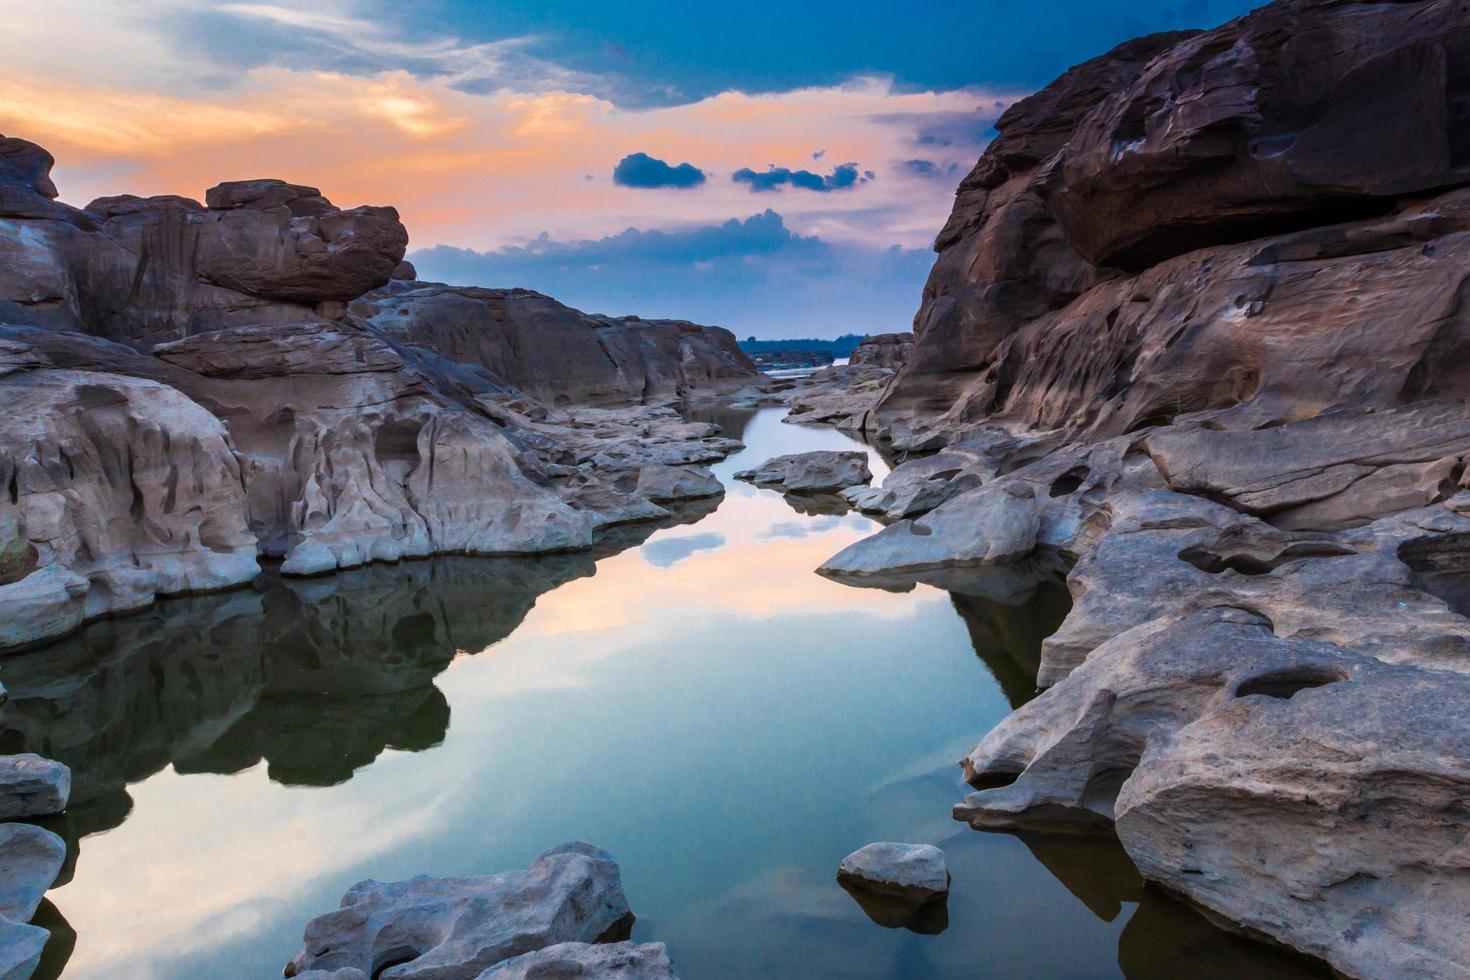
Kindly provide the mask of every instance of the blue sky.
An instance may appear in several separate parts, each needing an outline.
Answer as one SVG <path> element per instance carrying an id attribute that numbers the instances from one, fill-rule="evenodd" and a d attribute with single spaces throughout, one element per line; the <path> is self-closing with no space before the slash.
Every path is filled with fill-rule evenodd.
<path id="1" fill-rule="evenodd" d="M 196 197 L 218 180 L 274 175 L 318 186 L 339 204 L 394 204 L 408 226 L 422 275 L 486 285 L 531 287 L 593 312 L 687 317 L 766 337 L 907 329 L 932 258 L 926 250 L 949 211 L 954 187 L 981 152 L 1001 111 L 1068 67 L 1142 32 L 1221 23 L 1251 6 L 1231 0 L 1107 3 L 982 0 L 966 3 L 696 4 L 658 2 L 321 0 L 296 7 L 271 0 L 56 0 L 7 12 L 7 86 L 0 93 L 0 132 L 33 139 L 54 151 L 63 199 L 80 204 L 105 193 L 178 193 Z"/>

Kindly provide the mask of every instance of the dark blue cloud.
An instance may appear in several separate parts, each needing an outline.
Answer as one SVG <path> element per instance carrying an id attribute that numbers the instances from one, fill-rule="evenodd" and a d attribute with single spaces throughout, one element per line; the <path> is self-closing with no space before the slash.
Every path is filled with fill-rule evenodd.
<path id="1" fill-rule="evenodd" d="M 867 171 L 860 177 L 856 163 L 846 163 L 837 166 L 830 175 L 823 176 L 807 170 L 793 170 L 772 165 L 765 172 L 758 172 L 748 168 L 743 168 L 732 173 L 731 178 L 734 182 L 747 184 L 752 192 L 771 192 L 787 185 L 818 192 L 826 192 L 850 188 L 862 180 L 871 180 L 874 176 L 873 171 Z"/>
<path id="2" fill-rule="evenodd" d="M 742 336 L 797 337 L 908 330 L 933 258 L 929 250 L 873 247 L 835 243 L 791 231 L 777 212 L 769 210 L 742 220 L 671 230 L 633 228 L 596 240 L 556 241 L 544 235 L 526 245 L 481 252 L 442 246 L 416 251 L 410 256 L 423 280 L 502 287 L 521 286 L 538 290 L 579 308 L 593 312 L 679 318 L 727 326 Z"/>
<path id="3" fill-rule="evenodd" d="M 687 162 L 672 166 L 666 162 L 642 152 L 635 152 L 624 157 L 615 167 L 612 174 L 614 183 L 624 186 L 638 188 L 660 188 L 669 187 L 685 189 L 703 184 L 707 177 L 702 170 Z"/>

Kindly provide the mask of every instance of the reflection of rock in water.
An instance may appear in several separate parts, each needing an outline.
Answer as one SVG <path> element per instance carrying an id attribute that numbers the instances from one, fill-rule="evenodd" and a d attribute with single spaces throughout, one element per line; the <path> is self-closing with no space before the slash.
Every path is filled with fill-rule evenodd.
<path id="1" fill-rule="evenodd" d="M 939 935 L 948 927 L 948 910 L 947 895 L 925 902 L 918 902 L 898 896 L 881 894 L 841 880 L 837 883 L 849 894 L 868 917 L 875 923 L 886 928 L 895 929 L 901 928 L 924 935 Z"/>
<path id="2" fill-rule="evenodd" d="M 417 751 L 440 743 L 448 728 L 449 706 L 432 681 L 458 653 L 478 653 L 517 628 L 540 595 L 566 582 L 593 574 L 596 560 L 638 544 L 662 524 L 615 528 L 592 551 L 528 558 L 444 557 L 395 565 L 374 565 L 318 579 L 262 578 L 255 591 L 174 599 L 127 618 L 98 621 L 57 644 L 4 659 L 3 679 L 9 694 L 0 735 L 0 751 L 37 751 L 73 769 L 72 805 L 55 830 L 72 840 L 120 824 L 132 806 L 124 788 L 171 764 L 180 772 L 235 772 L 265 760 L 272 780 L 321 786 L 345 780 L 389 747 Z M 697 520 L 718 507 L 718 499 L 677 508 L 673 524 Z"/>
<path id="3" fill-rule="evenodd" d="M 1305 980 L 1329 976 L 1321 965 L 1276 948 L 1218 928 L 1187 903 L 1147 886 L 1113 833 L 1049 834 L 1011 831 L 1066 889 L 1102 921 L 1112 922 L 1131 905 L 1137 905 L 1119 937 L 1118 966 L 1129 980 L 1168 980 L 1186 976 L 1203 980 L 1232 980 L 1237 977 Z"/>
<path id="4" fill-rule="evenodd" d="M 1037 579 L 1029 594 L 1017 602 L 1010 596 L 998 598 L 955 591 L 950 593 L 953 606 L 965 622 L 976 654 L 988 667 L 1014 708 L 1035 697 L 1043 641 L 1058 629 L 1071 607 L 1071 597 L 1062 578 L 1049 574 Z"/>
<path id="5" fill-rule="evenodd" d="M 33 925 L 46 929 L 50 934 L 40 960 L 29 980 L 53 980 L 61 976 L 76 946 L 77 934 L 55 905 L 43 899 L 31 921 Z"/>

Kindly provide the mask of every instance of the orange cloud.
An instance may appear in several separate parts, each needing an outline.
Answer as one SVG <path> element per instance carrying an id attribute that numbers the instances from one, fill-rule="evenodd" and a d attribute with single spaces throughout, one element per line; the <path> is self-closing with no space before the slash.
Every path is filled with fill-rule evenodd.
<path id="1" fill-rule="evenodd" d="M 918 154 L 912 131 L 875 117 L 965 112 L 992 105 L 998 96 L 971 91 L 898 93 L 886 79 L 868 78 L 837 86 L 758 96 L 730 91 L 687 105 L 631 110 L 591 95 L 562 91 L 471 94 L 454 89 L 448 80 L 419 78 L 401 70 L 364 76 L 272 68 L 251 69 L 239 85 L 204 98 L 21 73 L 0 92 L 0 131 L 38 141 L 58 156 L 57 181 L 66 200 L 83 205 L 94 196 L 119 193 L 199 195 L 219 180 L 273 175 L 316 185 L 340 204 L 395 204 L 403 215 L 416 247 L 442 243 L 481 249 L 526 241 L 544 231 L 559 239 L 598 237 L 625 229 L 720 221 L 776 207 L 797 232 L 876 245 L 926 246 L 949 210 L 952 182 L 917 179 L 892 164 Z M 851 191 L 820 195 L 796 191 L 757 195 L 727 179 L 740 167 L 808 166 L 817 147 L 827 149 L 823 167 L 854 160 L 879 178 Z M 696 192 L 677 195 L 615 186 L 609 176 L 615 161 L 634 150 L 702 167 L 712 179 Z"/>

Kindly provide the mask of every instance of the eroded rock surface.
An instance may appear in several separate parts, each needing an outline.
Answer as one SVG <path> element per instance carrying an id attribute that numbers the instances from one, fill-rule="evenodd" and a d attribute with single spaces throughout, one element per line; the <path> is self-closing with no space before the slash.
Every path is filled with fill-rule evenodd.
<path id="1" fill-rule="evenodd" d="M 1470 145 L 1462 140 L 1470 24 L 1455 4 L 1282 0 L 1213 31 L 1144 37 L 1077 67 L 1003 116 L 996 139 L 961 186 L 916 323 L 916 347 L 864 424 L 901 451 L 935 453 L 897 465 L 881 487 L 849 491 L 849 501 L 898 522 L 829 560 L 824 572 L 884 588 L 978 577 L 982 589 L 1006 594 L 1046 563 L 1066 564 L 1073 607 L 1040 651 L 1037 698 L 1026 700 L 964 759 L 974 789 L 955 814 L 978 827 L 1112 827 L 1142 873 L 1244 930 L 1318 957 L 1346 976 L 1470 977 L 1470 943 L 1456 925 L 1470 907 L 1466 681 L 1470 674 L 1469 320 L 1464 314 L 1470 290 Z"/>
<path id="2" fill-rule="evenodd" d="M 70 795 L 71 773 L 66 765 L 30 752 L 0 757 L 0 820 L 42 816 L 60 813 L 65 809 Z"/>
<path id="3" fill-rule="evenodd" d="M 527 869 L 480 877 L 432 878 L 425 876 L 399 882 L 364 881 L 343 896 L 342 908 L 312 920 L 305 929 L 304 946 L 285 968 L 288 978 L 312 970 L 357 969 L 384 980 L 419 978 L 439 980 L 473 980 L 500 962 L 562 943 L 586 943 L 625 936 L 632 919 L 616 861 L 607 853 L 586 843 L 568 843 L 543 853 Z"/>
<path id="4" fill-rule="evenodd" d="M 872 476 L 867 460 L 867 453 L 860 451 L 813 451 L 772 458 L 752 469 L 735 474 L 737 479 L 746 480 L 760 485 L 777 487 L 789 493 L 834 493 L 869 481 Z"/>
<path id="5" fill-rule="evenodd" d="M 268 179 L 225 182 L 206 191 L 205 204 L 178 196 L 100 198 L 81 210 L 56 203 L 49 153 L 26 141 L 0 137 L 0 386 L 13 410 L 0 439 L 0 555 L 1 651 L 40 642 L 104 615 L 141 608 L 161 596 L 229 588 L 257 575 L 257 555 L 281 559 L 284 573 L 304 575 L 445 553 L 520 554 L 588 548 L 608 526 L 669 518 L 667 503 L 719 495 L 719 482 L 698 465 L 721 458 L 739 444 L 679 418 L 665 403 L 749 384 L 755 372 L 726 331 L 683 322 L 590 317 L 527 290 L 466 290 L 416 282 L 401 262 L 408 236 L 392 208 L 339 209 L 312 187 Z"/>
<path id="6" fill-rule="evenodd" d="M 481 975 L 480 980 L 551 980 L 557 978 L 603 978 L 607 980 L 676 980 L 665 945 L 661 943 L 636 944 L 629 942 L 606 944 L 562 943 L 516 957 L 494 966 Z"/>
<path id="7" fill-rule="evenodd" d="M 844 858 L 837 873 L 838 879 L 854 886 L 919 902 L 930 901 L 948 893 L 950 879 L 943 852 L 935 846 L 887 842 L 877 842 L 866 845 Z"/>
<path id="8" fill-rule="evenodd" d="M 395 281 L 353 302 L 352 310 L 400 343 L 427 347 L 452 360 L 484 367 L 498 378 L 535 397 L 555 405 L 595 402 L 638 402 L 685 395 L 698 391 L 734 390 L 755 379 L 755 369 L 728 330 L 680 321 L 586 315 L 532 290 L 452 286 L 414 281 Z"/>
<path id="9" fill-rule="evenodd" d="M 907 359 L 913 347 L 914 337 L 913 333 L 893 333 L 867 336 L 853 351 L 849 358 L 849 365 L 871 366 L 893 370 L 901 368 Z"/>

